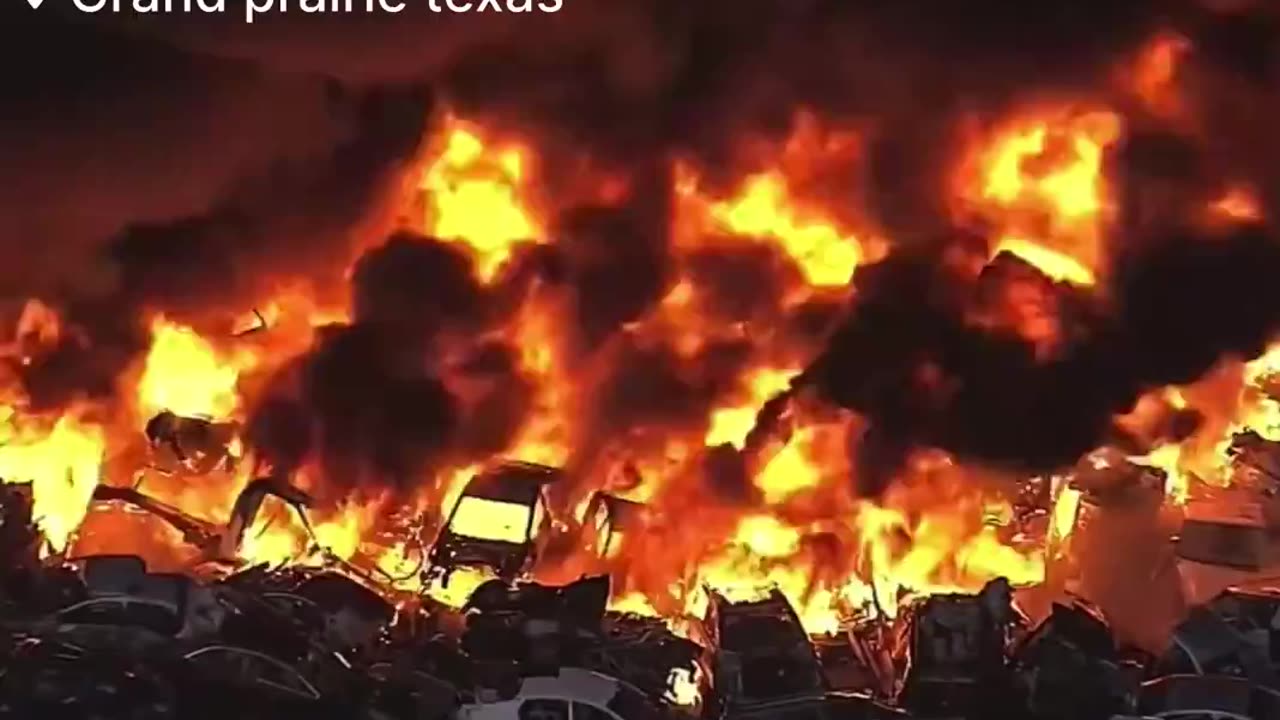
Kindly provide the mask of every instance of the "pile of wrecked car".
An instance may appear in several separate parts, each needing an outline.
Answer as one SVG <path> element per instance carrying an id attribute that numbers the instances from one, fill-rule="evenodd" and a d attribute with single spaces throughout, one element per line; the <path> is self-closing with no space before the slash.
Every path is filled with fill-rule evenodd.
<path id="1" fill-rule="evenodd" d="M 529 463 L 501 462 L 478 472 L 419 554 L 422 580 L 447 584 L 462 567 L 484 567 L 493 579 L 478 586 L 460 608 L 395 590 L 369 570 L 333 558 L 307 566 L 266 567 L 236 564 L 239 546 L 266 497 L 279 498 L 305 519 L 311 499 L 282 477 L 263 477 L 248 483 L 223 525 L 197 519 L 132 487 L 99 487 L 95 502 L 127 505 L 161 518 L 222 573 L 158 574 L 137 556 L 44 557 L 29 485 L 0 483 L 0 717 L 169 718 L 329 718 L 477 720 L 656 720 L 686 717 L 719 720 L 914 718 L 1065 720 L 1156 718 L 1280 718 L 1280 592 L 1247 580 L 1267 577 L 1269 537 L 1258 514 L 1191 513 L 1171 552 L 1194 601 L 1160 654 L 1124 647 L 1098 608 L 1078 598 L 1058 599 L 1032 623 L 1007 582 L 996 579 L 978 593 L 921 597 L 893 614 L 854 618 L 839 632 L 812 638 L 785 596 L 775 589 L 743 600 L 709 589 L 706 615 L 677 635 L 662 619 L 610 611 L 611 581 L 607 574 L 589 575 L 560 587 L 534 583 L 528 574 L 554 533 L 546 493 L 562 471 Z M 218 428 L 171 416 L 147 428 L 173 471 L 201 473 L 234 460 L 218 452 Z M 616 535 L 642 524 L 645 506 L 598 492 L 588 503 L 580 541 L 602 558 L 616 550 Z M 1093 484 L 1082 472 L 1079 523 L 1111 508 L 1140 506 L 1161 480 L 1152 469 L 1125 465 L 1123 481 Z M 1257 497 L 1269 499 L 1280 485 L 1280 447 L 1246 435 L 1234 455 Z M 1030 483 L 1015 523 L 1046 523 L 1047 483 Z M 466 520 L 473 513 L 490 519 L 487 525 Z"/>

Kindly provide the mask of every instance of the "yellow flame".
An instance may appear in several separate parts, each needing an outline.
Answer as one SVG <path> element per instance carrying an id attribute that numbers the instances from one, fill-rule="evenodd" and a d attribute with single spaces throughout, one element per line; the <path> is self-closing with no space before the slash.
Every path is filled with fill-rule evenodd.
<path id="1" fill-rule="evenodd" d="M 749 177 L 736 198 L 711 205 L 711 215 L 725 229 L 737 235 L 752 237 L 776 238 L 786 252 L 799 267 L 810 284 L 816 286 L 842 286 L 848 284 L 861 259 L 861 250 L 857 236 L 844 234 L 828 219 L 800 209 L 790 195 L 786 178 L 778 172 L 769 172 Z"/>
<path id="2" fill-rule="evenodd" d="M 171 322 L 160 316 L 152 324 L 152 341 L 138 385 L 139 407 L 148 415 L 164 410 L 187 416 L 230 417 L 239 409 L 240 399 L 237 386 L 241 372 L 253 365 L 257 357 L 246 351 L 222 352 L 189 327 Z"/>
<path id="3" fill-rule="evenodd" d="M 473 252 L 477 276 L 485 282 L 493 280 L 519 243 L 538 241 L 542 234 L 528 207 L 526 167 L 529 159 L 527 149 L 520 146 L 489 147 L 477 128 L 452 119 L 448 125 L 442 149 L 421 178 L 420 187 L 427 195 L 425 226 L 430 233 L 440 238 L 464 243 Z"/>
<path id="4" fill-rule="evenodd" d="M 47 431 L 34 427 L 20 425 L 14 408 L 0 405 L 0 480 L 13 483 L 32 482 L 34 498 L 34 514 L 50 545 L 56 550 L 62 550 L 86 515 L 92 494 L 99 481 L 100 466 L 105 452 L 105 436 L 101 428 L 84 422 L 69 414 L 58 418 Z"/>
<path id="5" fill-rule="evenodd" d="M 525 505 L 471 496 L 463 496 L 455 508 L 450 527 L 453 532 L 477 539 L 512 543 L 524 543 L 528 537 L 528 530 L 531 517 L 530 509 Z"/>
<path id="6" fill-rule="evenodd" d="M 782 450 L 772 457 L 755 479 L 755 484 L 763 493 L 765 503 L 772 505 L 780 503 L 799 492 L 819 485 L 823 477 L 822 468 L 816 463 L 811 454 L 811 444 L 816 438 L 817 428 L 805 427 L 796 433 Z"/>
<path id="7" fill-rule="evenodd" d="M 747 391 L 742 403 L 716 409 L 712 411 L 710 425 L 704 440 L 709 447 L 729 443 L 741 449 L 756 420 L 757 413 L 766 402 L 788 388 L 791 380 L 799 372 L 792 369 L 765 367 L 751 371 L 745 381 Z"/>

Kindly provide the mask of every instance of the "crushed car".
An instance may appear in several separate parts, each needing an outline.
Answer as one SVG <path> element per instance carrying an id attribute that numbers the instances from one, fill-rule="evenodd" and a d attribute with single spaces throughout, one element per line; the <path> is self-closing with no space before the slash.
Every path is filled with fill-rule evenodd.
<path id="1" fill-rule="evenodd" d="M 989 583 L 977 594 L 932 595 L 915 602 L 906 614 L 899 630 L 898 656 L 902 665 L 898 703 L 911 713 L 929 717 L 942 716 L 967 716 L 986 707 L 1002 694 L 1008 693 L 1011 682 L 1008 672 L 1007 651 L 1017 629 L 1025 622 L 1012 603 L 1012 591 L 1007 581 L 997 580 Z"/>
<path id="2" fill-rule="evenodd" d="M 900 717 L 897 712 L 860 693 L 834 691 L 828 683 L 818 652 L 791 604 L 775 586 L 760 595 L 737 600 L 714 590 L 709 590 L 709 606 L 701 627 L 707 643 L 704 664 L 710 668 L 703 713 L 706 718 L 763 720 L 779 717 L 818 720 L 841 718 L 877 718 Z"/>

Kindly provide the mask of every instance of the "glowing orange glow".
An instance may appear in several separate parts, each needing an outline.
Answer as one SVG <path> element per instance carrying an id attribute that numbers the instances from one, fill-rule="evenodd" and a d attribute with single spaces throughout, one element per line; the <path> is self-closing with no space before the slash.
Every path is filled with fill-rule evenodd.
<path id="1" fill-rule="evenodd" d="M 456 569 L 449 579 L 447 587 L 440 581 L 434 582 L 426 589 L 426 593 L 433 599 L 449 607 L 458 608 L 463 607 L 474 591 L 483 583 L 496 578 L 496 574 L 486 568 L 464 567 Z"/>
<path id="2" fill-rule="evenodd" d="M 776 427 L 755 428 L 763 407 L 785 390 L 826 341 L 792 316 L 808 300 L 839 301 L 855 272 L 886 250 L 852 189 L 831 181 L 831 164 L 859 168 L 859 137 L 799 121 L 790 138 L 745 153 L 735 177 L 680 161 L 673 169 L 670 271 L 656 301 L 595 347 L 571 326 L 581 297 L 553 278 L 534 277 L 525 285 L 497 282 L 521 243 L 551 241 L 536 147 L 452 118 L 440 134 L 418 185 L 423 230 L 467 250 L 476 274 L 502 301 L 482 340 L 506 343 L 527 394 L 496 455 L 565 467 L 573 481 L 563 507 L 549 505 L 545 512 L 570 527 L 574 505 L 596 489 L 648 504 L 645 527 L 620 529 L 607 556 L 589 561 L 615 578 L 611 608 L 678 619 L 704 610 L 707 587 L 741 598 L 779 587 L 812 632 L 833 631 L 853 616 L 898 612 L 903 600 L 926 593 L 974 591 L 998 575 L 1022 586 L 1043 581 L 1046 554 L 1071 532 L 1082 499 L 1075 489 L 1057 487 L 1045 538 L 1007 538 L 1020 530 L 1007 491 L 1023 478 L 990 477 L 940 454 L 920 452 L 875 500 L 860 494 L 857 457 L 862 419 L 796 391 Z M 236 320 L 223 335 L 157 317 L 146 359 L 117 380 L 122 399 L 49 417 L 26 413 L 18 384 L 0 376 L 0 477 L 35 480 L 40 523 L 56 546 L 72 537 L 101 473 L 100 465 L 118 449 L 147 451 L 140 424 L 158 410 L 239 421 L 258 400 L 259 378 L 308 350 L 319 324 L 351 319 L 332 287 L 287 286 L 246 316 L 244 306 L 210 309 L 210 317 Z M 958 213 L 991 226 L 991 251 L 1015 254 L 1054 280 L 1089 287 L 1105 277 L 1112 204 L 1103 158 L 1123 128 L 1110 111 L 1039 107 L 1015 115 L 962 150 L 956 186 L 947 188 Z M 469 568 L 456 571 L 446 588 L 416 574 L 426 544 L 455 509 L 454 531 L 473 537 L 522 543 L 530 517 L 526 507 L 461 495 L 468 480 L 488 459 L 458 453 L 437 477 L 415 478 L 416 487 L 373 498 L 328 482 L 321 469 L 305 462 L 296 483 L 323 498 L 304 524 L 290 507 L 272 499 L 246 534 L 241 556 L 252 562 L 319 564 L 330 555 L 381 570 L 396 589 L 421 592 L 457 608 L 493 573 Z M 1183 408 L 1210 418 L 1194 438 L 1160 446 L 1138 460 L 1170 470 L 1169 498 L 1179 503 L 1222 468 L 1222 442 L 1234 428 L 1253 427 L 1280 438 L 1280 408 L 1264 390 L 1280 366 L 1280 349 L 1252 363 L 1240 362 L 1220 385 L 1153 392 L 1143 413 L 1152 424 Z M 605 438 L 595 437 L 592 391 L 610 381 L 615 356 L 656 364 L 680 397 Z M 222 521 L 251 469 L 237 468 L 192 484 L 150 479 L 144 488 L 201 518 Z M 744 310 L 705 277 L 706 250 L 727 247 L 776 274 L 766 294 Z M 31 305 L 8 357 L 24 358 L 71 336 L 51 308 Z M 1058 329 L 1032 287 L 1008 304 L 1027 306 L 1027 337 L 1053 339 Z M 564 578 L 589 563 L 554 553 L 534 567 L 534 579 Z M 622 202 L 632 190 L 622 178 L 584 189 L 588 201 Z M 448 383 L 484 385 L 455 368 L 452 345 L 439 365 Z M 411 510 L 425 513 L 423 537 L 412 536 L 398 524 Z M 1154 87 L 1171 83 L 1167 68 L 1141 81 Z M 482 391 L 457 393 L 465 414 Z M 566 245 L 566 264 L 573 273 L 584 260 Z M 1027 286 L 1054 288 L 1030 271 Z"/>
<path id="3" fill-rule="evenodd" d="M 1264 216 L 1257 195 L 1250 188 L 1243 186 L 1234 186 L 1227 189 L 1225 193 L 1211 205 L 1211 212 L 1217 217 L 1228 220 L 1245 221 L 1259 220 Z"/>
<path id="4" fill-rule="evenodd" d="M 1190 480 L 1183 468 L 1185 462 L 1183 457 L 1184 451 L 1183 447 L 1177 444 L 1166 444 L 1158 447 L 1146 455 L 1139 457 L 1131 458 L 1133 462 L 1163 470 L 1166 474 L 1165 492 L 1167 497 L 1176 504 L 1181 505 L 1187 502 L 1190 489 Z"/>
<path id="5" fill-rule="evenodd" d="M 1050 542 L 1062 541 L 1069 537 L 1074 529 L 1077 521 L 1082 494 L 1078 489 L 1064 485 L 1057 489 L 1052 510 L 1050 532 Z"/>
<path id="6" fill-rule="evenodd" d="M 816 287 L 839 287 L 848 284 L 864 255 L 858 236 L 842 231 L 819 211 L 807 209 L 792 196 L 786 178 L 776 171 L 748 177 L 734 198 L 709 202 L 701 194 L 697 177 L 689 168 L 681 166 L 676 191 L 682 199 L 686 219 L 700 216 L 706 218 L 691 225 L 740 237 L 776 242 L 801 271 L 809 284 Z"/>
<path id="7" fill-rule="evenodd" d="M 1160 443 L 1145 455 L 1130 459 L 1137 463 L 1159 468 L 1167 473 L 1166 491 L 1171 502 L 1181 506 L 1194 497 L 1197 486 L 1226 487 L 1232 483 L 1232 472 L 1227 452 L 1235 435 L 1249 430 L 1268 440 L 1280 441 L 1280 404 L 1275 397 L 1280 367 L 1280 345 L 1273 345 L 1261 356 L 1247 363 L 1230 360 L 1224 361 L 1194 384 L 1177 388 L 1167 388 L 1146 397 L 1139 404 L 1138 411 L 1127 419 L 1131 427 L 1141 427 L 1141 417 L 1158 418 L 1161 405 L 1170 409 L 1195 411 L 1202 419 L 1194 432 L 1182 440 Z"/>
<path id="8" fill-rule="evenodd" d="M 787 253 L 800 267 L 811 284 L 818 286 L 841 286 L 848 283 L 860 260 L 860 248 L 856 236 L 844 236 L 836 227 L 819 218 L 804 218 L 802 211 L 789 209 L 792 204 L 784 178 L 777 174 L 761 174 L 748 179 L 737 198 L 711 205 L 711 216 L 728 231 L 738 235 L 778 238 Z"/>
<path id="9" fill-rule="evenodd" d="M 1152 112 L 1165 117 L 1177 116 L 1182 110 L 1183 104 L 1176 85 L 1177 74 L 1180 63 L 1192 47 L 1187 39 L 1173 34 L 1165 33 L 1157 36 L 1143 50 L 1133 68 L 1130 83 L 1134 91 Z"/>
<path id="10" fill-rule="evenodd" d="M 770 505 L 781 503 L 798 492 L 821 485 L 824 474 L 823 468 L 814 460 L 821 454 L 814 451 L 819 439 L 820 427 L 806 427 L 797 432 L 783 449 L 767 462 L 755 479 L 756 486 L 762 491 L 764 502 Z"/>
<path id="11" fill-rule="evenodd" d="M 855 134 L 826 129 L 810 114 L 798 113 L 791 136 L 779 147 L 769 147 L 755 154 L 771 156 L 773 167 L 745 177 L 727 197 L 705 189 L 698 169 L 687 163 L 676 163 L 674 186 L 677 203 L 674 225 L 677 244 L 692 248 L 710 242 L 750 241 L 767 243 L 779 248 L 800 271 L 809 288 L 837 288 L 848 284 L 859 264 L 882 255 L 884 242 L 829 211 L 811 188 L 822 185 L 823 170 L 858 158 L 859 143 Z"/>
<path id="12" fill-rule="evenodd" d="M 740 448 L 755 423 L 757 412 L 764 403 L 787 388 L 798 371 L 772 368 L 760 368 L 749 375 L 746 380 L 748 395 L 744 404 L 714 409 L 711 416 L 711 423 L 705 438 L 706 444 L 710 446 L 730 443 Z"/>
<path id="13" fill-rule="evenodd" d="M 532 408 L 514 443 L 505 455 L 513 459 L 550 465 L 561 465 L 568 456 L 573 429 L 572 381 L 561 365 L 560 341 L 550 300 L 535 297 L 527 300 L 510 331 L 520 352 L 520 364 L 525 376 L 534 380 L 537 388 Z"/>
<path id="14" fill-rule="evenodd" d="M 530 155 L 527 149 L 518 145 L 489 146 L 477 128 L 456 120 L 447 122 L 441 149 L 422 177 L 420 187 L 427 193 L 426 230 L 441 239 L 464 242 L 474 255 L 477 275 L 484 281 L 492 280 L 510 256 L 514 245 L 540 240 L 542 233 L 530 211 L 527 186 Z"/>

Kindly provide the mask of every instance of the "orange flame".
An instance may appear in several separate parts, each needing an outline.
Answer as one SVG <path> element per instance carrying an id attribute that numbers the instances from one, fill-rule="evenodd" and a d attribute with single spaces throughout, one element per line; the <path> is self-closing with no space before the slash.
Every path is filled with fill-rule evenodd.
<path id="1" fill-rule="evenodd" d="M 1011 122 L 975 149 L 972 156 L 960 166 L 958 212 L 963 215 L 975 214 L 994 227 L 1000 240 L 994 250 L 1012 252 L 1056 279 L 1083 285 L 1092 284 L 1105 259 L 1102 242 L 1110 210 L 1102 164 L 1106 149 L 1120 137 L 1121 121 L 1115 113 L 1103 110 L 1081 112 L 1069 109 L 1036 112 Z"/>
<path id="2" fill-rule="evenodd" d="M 1133 90 L 1152 112 L 1162 117 L 1171 118 L 1183 113 L 1183 102 L 1176 85 L 1177 76 L 1180 64 L 1192 47 L 1186 38 L 1170 33 L 1163 33 L 1158 35 L 1143 49 L 1132 70 L 1130 81 Z"/>
<path id="3" fill-rule="evenodd" d="M 810 113 L 798 113 L 793 132 L 781 148 L 769 148 L 776 166 L 744 178 L 730 197 L 714 197 L 703 188 L 700 173 L 687 161 L 675 164 L 676 217 L 674 225 L 677 242 L 691 248 L 716 240 L 766 242 L 779 248 L 800 271 L 807 285 L 814 288 L 836 288 L 848 285 L 858 265 L 883 253 L 883 241 L 827 211 L 816 187 L 824 184 L 825 173 L 857 159 L 859 146 L 856 135 L 826 130 Z"/>

